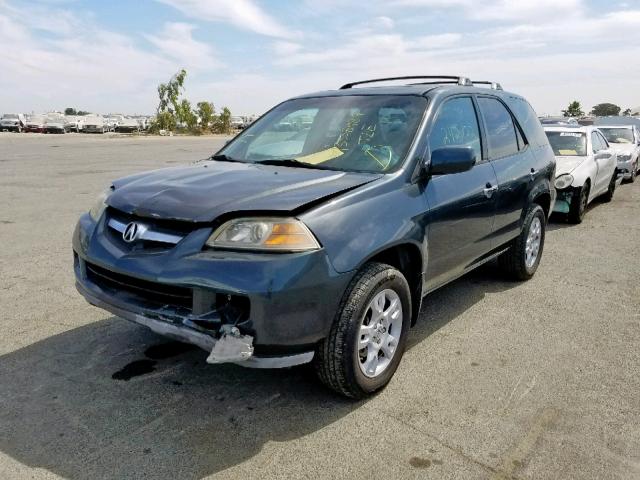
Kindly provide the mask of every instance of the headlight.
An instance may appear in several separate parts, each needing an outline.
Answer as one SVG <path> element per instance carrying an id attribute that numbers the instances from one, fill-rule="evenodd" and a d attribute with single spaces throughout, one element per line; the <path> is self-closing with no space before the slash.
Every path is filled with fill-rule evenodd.
<path id="1" fill-rule="evenodd" d="M 235 249 L 245 249 L 265 251 L 280 251 L 293 252 L 319 249 L 320 245 L 306 226 L 298 220 L 293 218 L 240 218 L 225 223 L 214 232 L 207 241 L 206 245 L 212 247 Z"/>
<path id="2" fill-rule="evenodd" d="M 111 189 L 107 189 L 98 196 L 95 201 L 89 212 L 90 215 L 94 221 L 98 221 L 103 213 L 107 206 L 106 202 L 106 198 L 108 197 L 112 190 Z"/>
<path id="3" fill-rule="evenodd" d="M 629 161 L 631 158 L 631 154 L 619 154 L 617 158 L 618 158 L 619 161 Z"/>
<path id="4" fill-rule="evenodd" d="M 555 183 L 556 190 L 557 189 L 561 190 L 565 188 L 566 188 L 572 184 L 574 179 L 573 178 L 570 174 L 565 174 L 556 178 Z"/>

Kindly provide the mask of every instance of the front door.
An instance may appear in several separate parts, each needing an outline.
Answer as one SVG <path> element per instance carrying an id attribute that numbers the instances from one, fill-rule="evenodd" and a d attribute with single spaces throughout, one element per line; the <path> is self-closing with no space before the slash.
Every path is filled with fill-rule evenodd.
<path id="1" fill-rule="evenodd" d="M 472 263 L 490 250 L 498 186 L 493 166 L 483 158 L 477 112 L 472 98 L 467 95 L 448 99 L 441 105 L 429 134 L 429 151 L 449 146 L 464 146 L 473 148 L 476 154 L 476 163 L 470 171 L 446 175 L 435 175 L 428 180 L 424 192 L 429 210 L 427 224 L 429 229 L 427 233 L 428 251 L 426 279 L 426 289 L 431 290 L 462 274 Z"/>

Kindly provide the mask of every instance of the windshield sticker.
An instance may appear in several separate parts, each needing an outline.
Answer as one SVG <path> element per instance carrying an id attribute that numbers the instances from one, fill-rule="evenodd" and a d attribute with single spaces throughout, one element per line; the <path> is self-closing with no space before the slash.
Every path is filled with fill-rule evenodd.
<path id="1" fill-rule="evenodd" d="M 561 136 L 579 137 L 582 137 L 583 135 L 582 133 L 566 132 L 561 132 L 560 135 Z"/>
<path id="2" fill-rule="evenodd" d="M 364 115 L 363 113 L 354 113 L 349 120 L 340 134 L 334 146 L 340 149 L 345 150 L 349 148 L 351 137 L 361 120 Z"/>
<path id="3" fill-rule="evenodd" d="M 343 155 L 343 152 L 338 148 L 334 146 L 330 148 L 317 152 L 308 155 L 297 157 L 296 160 L 306 163 L 315 165 L 329 161 Z"/>
<path id="4" fill-rule="evenodd" d="M 560 155 L 571 156 L 577 156 L 578 154 L 576 150 L 569 150 L 562 149 L 558 151 Z"/>

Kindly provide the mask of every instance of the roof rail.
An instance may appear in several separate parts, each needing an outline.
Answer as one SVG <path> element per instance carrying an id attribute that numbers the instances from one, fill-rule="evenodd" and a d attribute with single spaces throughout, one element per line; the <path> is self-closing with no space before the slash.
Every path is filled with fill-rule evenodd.
<path id="1" fill-rule="evenodd" d="M 491 89 L 496 90 L 503 90 L 502 85 L 501 87 L 500 83 L 488 81 L 472 81 L 471 83 L 474 85 L 478 84 L 483 85 L 489 85 Z"/>
<path id="2" fill-rule="evenodd" d="M 348 83 L 341 86 L 340 89 L 349 89 L 357 85 L 389 81 L 402 80 L 425 79 L 435 80 L 439 79 L 447 81 L 441 83 L 455 83 L 462 86 L 472 86 L 472 82 L 467 77 L 457 76 L 436 75 L 434 76 L 406 76 L 382 78 L 372 79 Z M 439 82 L 431 82 L 435 84 Z"/>

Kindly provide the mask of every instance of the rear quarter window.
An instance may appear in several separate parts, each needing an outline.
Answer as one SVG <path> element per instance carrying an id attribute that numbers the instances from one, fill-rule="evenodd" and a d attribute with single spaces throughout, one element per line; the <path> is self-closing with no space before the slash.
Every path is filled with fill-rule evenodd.
<path id="1" fill-rule="evenodd" d="M 529 144 L 536 147 L 548 144 L 547 138 L 535 112 L 529 103 L 524 99 L 519 97 L 512 96 L 508 97 L 503 97 L 503 101 L 508 105 L 511 111 L 522 128 Z"/>

